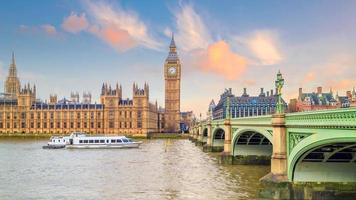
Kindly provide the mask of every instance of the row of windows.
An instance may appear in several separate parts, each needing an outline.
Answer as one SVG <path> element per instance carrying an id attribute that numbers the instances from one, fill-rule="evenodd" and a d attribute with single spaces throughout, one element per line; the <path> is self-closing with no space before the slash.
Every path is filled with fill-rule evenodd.
<path id="1" fill-rule="evenodd" d="M 132 112 L 130 111 L 120 111 L 119 114 L 119 116 L 124 116 L 126 119 L 129 115 L 130 118 L 132 118 Z M 111 119 L 115 118 L 115 111 L 109 111 L 108 114 L 108 118 Z"/>
<path id="2" fill-rule="evenodd" d="M 132 128 L 132 122 L 120 122 L 119 124 L 119 128 Z M 113 121 L 109 121 L 109 128 L 115 128 L 115 122 Z M 138 121 L 138 128 L 142 128 L 142 122 L 140 121 Z"/>
<path id="3" fill-rule="evenodd" d="M 125 142 L 123 143 L 132 142 L 129 140 L 124 138 L 122 139 L 116 139 L 106 140 L 106 143 L 121 143 Z M 84 142 L 84 144 L 87 143 L 105 143 L 105 140 L 79 140 L 79 143 L 83 144 Z"/>
<path id="4" fill-rule="evenodd" d="M 62 125 L 60 122 L 56 123 L 50 122 L 51 123 L 44 122 L 42 127 L 40 122 L 37 123 L 35 127 L 35 123 L 31 122 L 30 124 L 30 128 L 95 128 L 95 124 L 94 122 L 88 123 L 87 122 L 81 123 L 79 122 L 75 124 L 74 122 L 66 123 L 65 121 Z M 18 127 L 18 123 L 14 122 L 12 125 L 13 128 L 27 128 L 27 124 L 23 122 L 20 123 L 20 125 L 22 126 Z M 2 122 L 0 122 L 0 128 L 5 128 L 5 124 Z M 6 123 L 6 128 L 11 128 L 11 123 Z M 101 128 L 101 124 L 99 121 L 96 128 Z M 75 126 L 76 124 L 76 127 Z M 90 127 L 89 126 L 90 124 Z"/>
<path id="5" fill-rule="evenodd" d="M 103 105 L 99 104 L 77 104 L 79 105 L 72 104 L 66 105 L 68 104 L 58 105 L 53 105 L 41 104 L 37 104 L 32 106 L 32 109 L 102 109 L 103 107 Z"/>
<path id="6" fill-rule="evenodd" d="M 273 113 L 275 111 L 275 107 L 268 107 L 261 109 L 256 108 L 254 109 L 236 109 L 236 107 L 230 109 L 230 113 L 232 118 L 244 117 L 253 116 L 265 115 Z M 221 109 L 219 109 L 213 113 L 213 118 L 216 119 L 223 119 L 226 115 L 226 111 Z"/>
<path id="7" fill-rule="evenodd" d="M 83 112 L 85 113 L 78 112 L 74 113 L 74 112 L 56 112 L 56 118 L 67 118 L 69 113 L 70 118 L 72 119 L 75 117 L 80 120 L 81 116 L 85 119 L 87 119 L 89 115 L 91 119 L 94 119 L 95 113 L 95 112 Z M 37 119 L 40 119 L 42 115 L 44 119 L 47 119 L 49 115 L 50 120 L 51 119 L 53 119 L 55 114 L 55 112 L 52 112 L 36 113 L 31 112 L 30 115 L 30 119 L 35 119 L 37 116 Z M 6 119 L 10 119 L 11 118 L 11 114 L 13 115 L 13 119 L 17 119 L 18 115 L 18 113 L 16 112 L 10 113 L 12 112 L 6 112 L 5 115 L 6 115 Z M 21 119 L 26 119 L 27 115 L 26 112 L 21 112 L 20 115 Z M 101 113 L 100 112 L 96 112 L 96 113 L 97 118 L 99 118 L 101 117 Z M 0 119 L 3 118 L 4 114 L 3 112 L 0 112 Z"/>
<path id="8" fill-rule="evenodd" d="M 268 107 L 272 106 L 273 107 L 277 105 L 274 103 L 268 104 L 264 104 L 256 103 L 254 104 L 231 104 L 230 107 L 240 107 L 238 108 L 245 107 Z"/>

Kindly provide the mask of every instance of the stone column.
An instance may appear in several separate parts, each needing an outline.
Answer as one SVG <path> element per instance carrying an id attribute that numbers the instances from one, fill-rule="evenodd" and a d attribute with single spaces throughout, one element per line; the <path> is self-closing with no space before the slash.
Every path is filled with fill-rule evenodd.
<path id="1" fill-rule="evenodd" d="M 275 114 L 272 116 L 273 138 L 273 152 L 271 160 L 271 169 L 272 179 L 277 182 L 279 182 L 288 181 L 287 172 L 287 157 L 286 148 L 287 144 L 286 137 L 285 116 L 285 114 Z"/>
<path id="2" fill-rule="evenodd" d="M 231 126 L 230 119 L 226 119 L 224 123 L 225 138 L 224 143 L 224 154 L 226 155 L 230 155 L 231 153 Z"/>
<path id="3" fill-rule="evenodd" d="M 212 145 L 213 138 L 212 135 L 212 126 L 210 122 L 207 124 L 207 129 L 208 133 L 207 138 L 207 144 L 205 145 L 210 146 Z"/>
<path id="4" fill-rule="evenodd" d="M 194 136 L 194 139 L 197 140 L 200 133 L 199 134 L 200 128 L 200 123 L 197 127 L 196 132 Z"/>
<path id="5" fill-rule="evenodd" d="M 199 128 L 199 133 L 197 137 L 197 139 L 199 142 L 203 140 L 203 135 L 202 131 L 203 131 L 202 125 L 201 123 L 199 127 L 198 130 Z"/>
<path id="6" fill-rule="evenodd" d="M 224 143 L 224 151 L 222 152 L 220 162 L 226 164 L 233 164 L 233 156 L 231 154 L 231 149 L 232 151 L 231 144 L 231 137 L 232 139 L 231 132 L 231 126 L 230 119 L 226 119 L 224 123 L 225 138 Z"/>

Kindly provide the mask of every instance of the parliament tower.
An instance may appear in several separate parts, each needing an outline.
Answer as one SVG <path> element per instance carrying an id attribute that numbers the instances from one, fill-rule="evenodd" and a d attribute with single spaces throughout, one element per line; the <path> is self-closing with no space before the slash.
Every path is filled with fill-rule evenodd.
<path id="1" fill-rule="evenodd" d="M 169 47 L 170 49 L 168 56 L 166 59 L 164 67 L 165 87 L 165 132 L 179 132 L 180 114 L 180 91 L 181 69 L 181 64 L 179 58 L 177 54 L 176 47 L 173 34 L 172 39 Z"/>
<path id="2" fill-rule="evenodd" d="M 20 91 L 20 82 L 17 76 L 17 72 L 15 60 L 14 53 L 12 53 L 12 63 L 10 64 L 8 76 L 6 79 L 5 86 L 5 94 L 12 98 L 16 98 Z"/>

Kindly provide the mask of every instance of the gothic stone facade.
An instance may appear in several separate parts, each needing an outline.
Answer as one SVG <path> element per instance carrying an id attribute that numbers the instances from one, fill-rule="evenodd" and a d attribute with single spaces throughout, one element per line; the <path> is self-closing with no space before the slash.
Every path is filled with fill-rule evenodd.
<path id="1" fill-rule="evenodd" d="M 232 90 L 230 87 L 229 89 L 225 89 L 224 93 L 220 95 L 220 99 L 217 105 L 214 104 L 216 103 L 212 100 L 209 106 L 208 117 L 212 119 L 223 119 L 227 118 L 228 109 L 229 109 L 230 117 L 235 118 L 255 116 L 268 115 L 272 114 L 276 112 L 276 107 L 278 99 L 277 92 L 273 95 L 273 90 L 265 92 L 262 87 L 258 96 L 250 96 L 247 92 L 246 88 L 243 89 L 243 94 L 240 96 L 236 96 L 232 94 Z M 282 100 L 283 104 L 286 109 L 287 105 L 283 99 Z M 229 101 L 227 100 L 229 97 Z"/>
<path id="2" fill-rule="evenodd" d="M 71 100 L 64 99 L 57 102 L 57 95 L 51 95 L 48 103 L 36 99 L 36 87 L 28 84 L 21 88 L 16 72 L 15 58 L 13 56 L 5 86 L 5 92 L 3 96 L 0 100 L 0 133 L 17 134 L 22 133 L 45 134 L 66 134 L 75 131 L 81 131 L 89 133 L 129 134 L 136 134 L 145 135 L 151 132 L 160 132 L 161 126 L 157 103 L 154 104 L 149 102 L 149 85 L 145 84 L 141 90 L 136 83 L 133 84 L 133 95 L 132 99 L 122 99 L 122 88 L 117 83 L 115 89 L 107 84 L 103 84 L 99 104 L 91 103 L 91 95 L 87 93 L 84 94 L 83 102 L 79 102 L 79 94 L 71 94 Z"/>
<path id="3" fill-rule="evenodd" d="M 180 129 L 180 91 L 181 69 L 181 65 L 180 60 L 177 53 L 176 46 L 174 41 L 174 37 L 172 35 L 172 39 L 170 45 L 170 49 L 169 54 L 165 62 L 164 68 L 165 86 L 165 132 L 178 132 Z"/>

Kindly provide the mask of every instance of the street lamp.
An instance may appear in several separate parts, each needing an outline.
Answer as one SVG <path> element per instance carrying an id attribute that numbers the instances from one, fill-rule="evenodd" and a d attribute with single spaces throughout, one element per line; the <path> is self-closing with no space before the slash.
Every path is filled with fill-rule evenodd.
<path id="1" fill-rule="evenodd" d="M 282 100 L 282 89 L 284 84 L 284 80 L 280 71 L 278 71 L 277 76 L 277 80 L 275 81 L 275 85 L 277 90 L 277 94 L 278 100 L 277 98 L 276 112 L 277 114 L 281 114 L 284 113 L 284 106 Z"/>

